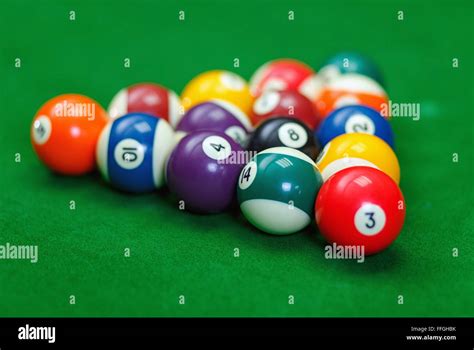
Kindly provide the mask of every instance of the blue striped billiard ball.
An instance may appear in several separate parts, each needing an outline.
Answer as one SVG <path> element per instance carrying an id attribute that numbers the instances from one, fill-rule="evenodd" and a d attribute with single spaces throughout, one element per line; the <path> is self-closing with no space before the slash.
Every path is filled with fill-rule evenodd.
<path id="1" fill-rule="evenodd" d="M 130 113 L 109 122 L 100 135 L 97 147 L 97 160 L 100 171 L 104 179 L 118 189 L 126 192 L 139 193 L 149 192 L 164 185 L 164 174 L 165 164 L 174 144 L 174 132 L 169 124 L 163 119 L 146 114 L 138 113 Z"/>

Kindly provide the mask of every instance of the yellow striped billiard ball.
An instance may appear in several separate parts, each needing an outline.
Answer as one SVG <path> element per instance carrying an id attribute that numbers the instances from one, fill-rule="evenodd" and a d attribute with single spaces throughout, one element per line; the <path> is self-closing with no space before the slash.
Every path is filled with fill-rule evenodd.
<path id="1" fill-rule="evenodd" d="M 398 184 L 400 180 L 400 169 L 398 160 L 392 148 L 383 140 L 373 135 L 360 133 L 350 133 L 341 135 L 333 139 L 324 147 L 317 160 L 317 165 L 325 181 L 332 175 L 343 169 L 355 166 L 367 166 L 379 169 L 387 174 Z"/>

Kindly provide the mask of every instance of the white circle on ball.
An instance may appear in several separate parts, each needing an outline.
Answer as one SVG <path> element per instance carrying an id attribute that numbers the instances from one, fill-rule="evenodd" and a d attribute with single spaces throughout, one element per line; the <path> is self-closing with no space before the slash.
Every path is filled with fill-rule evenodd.
<path id="1" fill-rule="evenodd" d="M 344 95 L 340 97 L 335 101 L 334 106 L 335 109 L 338 108 L 350 105 L 356 105 L 360 103 L 359 99 L 356 96 L 352 95 Z"/>
<path id="2" fill-rule="evenodd" d="M 244 89 L 246 83 L 245 82 L 241 77 L 236 74 L 228 72 L 226 72 L 221 74 L 220 78 L 223 85 L 229 89 L 233 90 L 237 90 L 239 91 Z"/>
<path id="3" fill-rule="evenodd" d="M 280 96 L 278 92 L 272 91 L 264 93 L 260 98 L 258 98 L 255 103 L 254 102 L 253 111 L 257 114 L 258 114 L 262 115 L 270 112 L 276 108 L 280 100 Z"/>
<path id="4" fill-rule="evenodd" d="M 232 138 L 235 141 L 241 145 L 245 145 L 247 138 L 247 132 L 241 127 L 236 125 L 228 127 L 225 131 L 225 134 Z"/>
<path id="5" fill-rule="evenodd" d="M 51 135 L 52 129 L 52 124 L 50 118 L 44 115 L 41 115 L 34 121 L 33 126 L 33 138 L 35 143 L 39 145 L 43 145 L 47 142 Z"/>
<path id="6" fill-rule="evenodd" d="M 357 230 L 362 234 L 368 236 L 373 236 L 381 232 L 381 230 L 385 227 L 386 221 L 386 216 L 384 210 L 378 205 L 370 203 L 365 203 L 358 209 L 354 217 L 354 223 Z"/>
<path id="7" fill-rule="evenodd" d="M 145 147 L 135 139 L 128 138 L 121 141 L 115 146 L 114 153 L 114 157 L 116 162 L 120 167 L 125 169 L 130 170 L 134 169 L 141 165 L 144 159 L 145 153 Z"/>
<path id="8" fill-rule="evenodd" d="M 257 163 L 254 161 L 250 161 L 243 169 L 240 174 L 239 179 L 238 185 L 241 190 L 244 190 L 251 186 L 255 179 L 257 174 Z"/>
<path id="9" fill-rule="evenodd" d="M 375 134 L 375 125 L 370 118 L 363 114 L 359 113 L 360 114 L 354 114 L 353 116 L 349 117 L 345 124 L 345 133 L 358 133 Z"/>
<path id="10" fill-rule="evenodd" d="M 306 130 L 300 125 L 296 123 L 284 123 L 278 130 L 278 136 L 283 145 L 288 147 L 297 149 L 302 147 L 306 144 L 308 140 L 308 136 Z"/>
<path id="11" fill-rule="evenodd" d="M 202 143 L 202 148 L 204 152 L 208 157 L 219 161 L 223 160 L 227 158 L 231 155 L 232 149 L 230 144 L 227 140 L 222 137 L 215 135 L 211 136 L 207 136 Z"/>

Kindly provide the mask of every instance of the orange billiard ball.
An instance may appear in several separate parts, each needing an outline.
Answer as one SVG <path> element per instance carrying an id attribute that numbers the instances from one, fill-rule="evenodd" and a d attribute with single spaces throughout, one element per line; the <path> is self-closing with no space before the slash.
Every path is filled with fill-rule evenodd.
<path id="1" fill-rule="evenodd" d="M 373 79 L 354 73 L 350 73 L 338 77 L 325 86 L 315 99 L 315 104 L 318 111 L 323 118 L 336 109 L 346 106 L 353 105 L 363 105 L 374 109 L 388 119 L 388 117 L 384 111 L 388 108 L 388 97 L 384 89 Z"/>
<path id="2" fill-rule="evenodd" d="M 80 175 L 92 171 L 95 167 L 95 149 L 101 131 L 108 121 L 108 115 L 98 102 L 88 97 L 77 94 L 65 94 L 53 98 L 46 102 L 38 111 L 33 120 L 31 130 L 31 141 L 34 149 L 40 160 L 48 167 L 55 172 L 66 175 Z"/>

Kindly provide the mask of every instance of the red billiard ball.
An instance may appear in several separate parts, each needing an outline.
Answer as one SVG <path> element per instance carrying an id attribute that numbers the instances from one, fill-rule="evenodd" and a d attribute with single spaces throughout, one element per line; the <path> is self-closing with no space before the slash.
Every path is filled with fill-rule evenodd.
<path id="1" fill-rule="evenodd" d="M 114 119 L 129 113 L 144 113 L 165 119 L 174 127 L 181 117 L 181 104 L 179 98 L 175 92 L 163 86 L 152 83 L 139 83 L 120 90 L 113 98 L 109 105 L 108 110 L 110 117 Z"/>
<path id="2" fill-rule="evenodd" d="M 292 90 L 300 92 L 309 98 L 314 96 L 313 86 L 315 73 L 313 69 L 304 63 L 294 59 L 278 59 L 265 64 L 258 69 L 251 78 L 250 83 L 251 94 L 256 97 L 260 96 L 264 92 L 269 90 L 278 91 L 283 91 Z"/>
<path id="3" fill-rule="evenodd" d="M 403 196 L 398 186 L 388 175 L 377 169 L 369 167 L 352 167 L 341 171 L 329 178 L 322 186 L 315 204 L 315 217 L 321 235 L 329 242 L 344 246 L 363 246 L 365 255 L 375 254 L 387 248 L 398 236 L 403 226 L 405 215 L 405 204 Z"/>
<path id="4" fill-rule="evenodd" d="M 285 116 L 297 119 L 303 122 L 312 130 L 313 130 L 319 125 L 320 119 L 315 107 L 310 100 L 296 91 L 287 91 L 266 91 L 254 102 L 251 115 L 252 124 L 257 125 L 263 121 L 275 116 Z"/>

